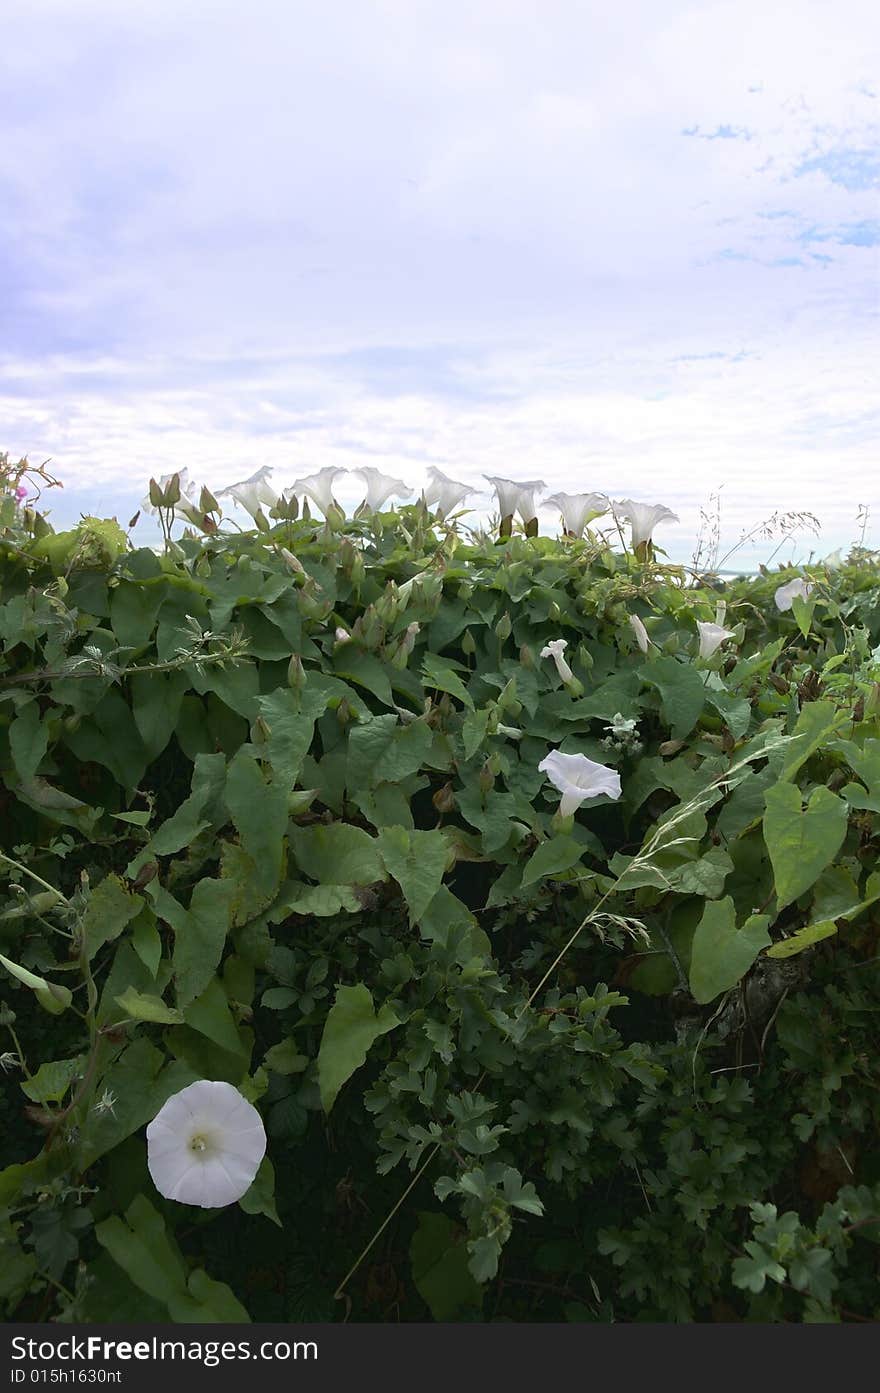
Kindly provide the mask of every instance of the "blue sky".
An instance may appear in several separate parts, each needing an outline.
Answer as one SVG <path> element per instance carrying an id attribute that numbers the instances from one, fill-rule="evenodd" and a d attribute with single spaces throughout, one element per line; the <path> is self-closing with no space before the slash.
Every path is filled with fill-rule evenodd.
<path id="1" fill-rule="evenodd" d="M 4 0 L 0 134 L 0 449 L 52 461 L 66 488 L 53 497 L 53 522 L 68 526 L 82 511 L 133 515 L 149 476 L 182 467 L 217 488 L 270 463 L 278 488 L 326 464 L 374 464 L 420 487 L 428 464 L 477 484 L 483 473 L 546 480 L 549 490 L 599 490 L 674 507 L 682 521 L 658 534 L 673 555 L 688 560 L 708 494 L 720 487 L 725 545 L 773 510 L 811 509 L 823 522 L 820 540 L 805 536 L 781 555 L 823 554 L 854 539 L 858 504 L 872 508 L 867 539 L 880 546 L 877 311 L 880 244 L 880 23 L 874 3 L 640 0 L 475 0 L 465 8 L 434 0 L 276 0 L 112 4 L 105 0 Z M 346 505 L 359 501 L 354 478 L 337 490 Z"/>

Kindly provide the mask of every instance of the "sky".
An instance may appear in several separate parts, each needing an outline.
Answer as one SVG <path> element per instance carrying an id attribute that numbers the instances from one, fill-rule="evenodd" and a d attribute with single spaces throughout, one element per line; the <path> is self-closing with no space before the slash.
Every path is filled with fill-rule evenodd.
<path id="1" fill-rule="evenodd" d="M 483 474 L 546 481 L 548 490 L 596 491 L 671 507 L 680 517 L 656 536 L 674 559 L 690 560 L 711 493 L 721 497 L 722 552 L 770 513 L 808 509 L 821 520 L 821 535 L 799 532 L 775 559 L 818 557 L 859 538 L 858 506 L 869 507 L 865 541 L 880 548 L 880 196 L 880 11 L 873 0 L 615 0 L 262 0 L 126 0 L 3 0 L 0 131 L 0 450 L 50 464 L 65 487 L 43 497 L 58 528 L 89 512 L 130 520 L 151 477 L 183 467 L 215 490 L 270 464 L 277 489 L 326 465 L 374 465 L 421 489 L 428 465 L 485 490 L 473 516 L 489 515 L 493 498 Z M 731 566 L 766 559 L 776 542 L 738 550 Z M 336 489 L 349 510 L 364 493 L 355 476 Z M 542 508 L 541 531 L 553 534 L 559 515 Z"/>

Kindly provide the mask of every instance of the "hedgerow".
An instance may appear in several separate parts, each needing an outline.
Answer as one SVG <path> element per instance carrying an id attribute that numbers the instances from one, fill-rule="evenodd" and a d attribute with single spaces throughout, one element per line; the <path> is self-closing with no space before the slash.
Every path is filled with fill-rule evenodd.
<path id="1" fill-rule="evenodd" d="M 623 550 L 602 536 L 486 535 L 421 503 L 316 520 L 287 503 L 247 532 L 228 529 L 207 490 L 174 540 L 175 481 L 150 494 L 167 537 L 163 551 L 134 546 L 117 522 L 88 518 L 63 534 L 9 493 L 0 504 L 0 884 L 5 1168 L 0 1174 L 1 1288 L 9 1319 L 318 1320 L 825 1321 L 876 1318 L 880 1195 L 877 1029 L 880 771 L 880 567 L 863 549 L 837 568 L 807 566 L 790 610 L 773 601 L 792 568 L 728 582 L 665 562 L 649 543 Z M 157 1190 L 144 1131 L 169 1099 L 197 1080 L 225 1081 L 258 1109 L 269 1140 L 265 1160 L 239 1203 L 213 1209 L 176 1202 Z M 596 765 L 608 791 L 592 796 Z"/>

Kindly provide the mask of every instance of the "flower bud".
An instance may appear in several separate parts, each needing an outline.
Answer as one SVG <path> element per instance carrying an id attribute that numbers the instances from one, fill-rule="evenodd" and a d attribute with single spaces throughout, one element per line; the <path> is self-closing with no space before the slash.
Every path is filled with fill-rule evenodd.
<path id="1" fill-rule="evenodd" d="M 495 779 L 495 775 L 490 766 L 489 760 L 487 760 L 482 767 L 478 776 L 478 785 L 481 792 L 485 794 L 494 789 Z"/>
<path id="2" fill-rule="evenodd" d="M 535 656 L 532 649 L 528 644 L 520 645 L 519 653 L 519 657 L 521 665 L 529 669 L 535 669 Z"/>
<path id="3" fill-rule="evenodd" d="M 306 677 L 303 665 L 298 654 L 293 654 L 288 665 L 287 676 L 288 685 L 294 690 L 300 690 L 305 686 Z"/>
<path id="4" fill-rule="evenodd" d="M 469 629 L 466 629 L 461 640 L 461 648 L 463 653 L 468 656 L 473 655 L 476 651 L 476 643 Z"/>
<path id="5" fill-rule="evenodd" d="M 447 782 L 432 795 L 432 803 L 439 813 L 448 813 L 453 811 L 456 806 L 456 801 L 451 782 Z"/>
<path id="6" fill-rule="evenodd" d="M 509 613 L 506 612 L 498 621 L 495 626 L 495 635 L 503 642 L 510 636 L 512 629 L 512 625 Z"/>
<path id="7" fill-rule="evenodd" d="M 347 699 L 343 697 L 338 704 L 336 711 L 337 722 L 344 728 L 351 722 L 353 713 Z"/>

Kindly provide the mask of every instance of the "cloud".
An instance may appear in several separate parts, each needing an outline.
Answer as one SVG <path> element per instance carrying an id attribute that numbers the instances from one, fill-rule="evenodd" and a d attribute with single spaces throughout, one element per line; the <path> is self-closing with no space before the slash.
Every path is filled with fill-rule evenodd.
<path id="1" fill-rule="evenodd" d="M 64 497 L 139 497 L 145 477 L 186 463 L 227 483 L 266 458 L 299 474 L 328 463 L 374 462 L 394 472 L 433 462 L 457 471 L 537 473 L 565 488 L 573 470 L 611 475 L 620 494 L 655 490 L 692 520 L 713 476 L 743 489 L 744 506 L 792 491 L 840 520 L 871 465 L 864 406 L 873 375 L 877 157 L 876 16 L 863 0 L 770 5 L 753 0 L 602 5 L 571 0 L 489 0 L 456 10 L 435 0 L 374 0 L 374 4 L 219 0 L 124 7 L 106 0 L 6 0 L 4 8 L 4 129 L 0 155 L 0 296 L 4 305 L 0 390 L 9 448 L 52 454 L 69 484 Z"/>

